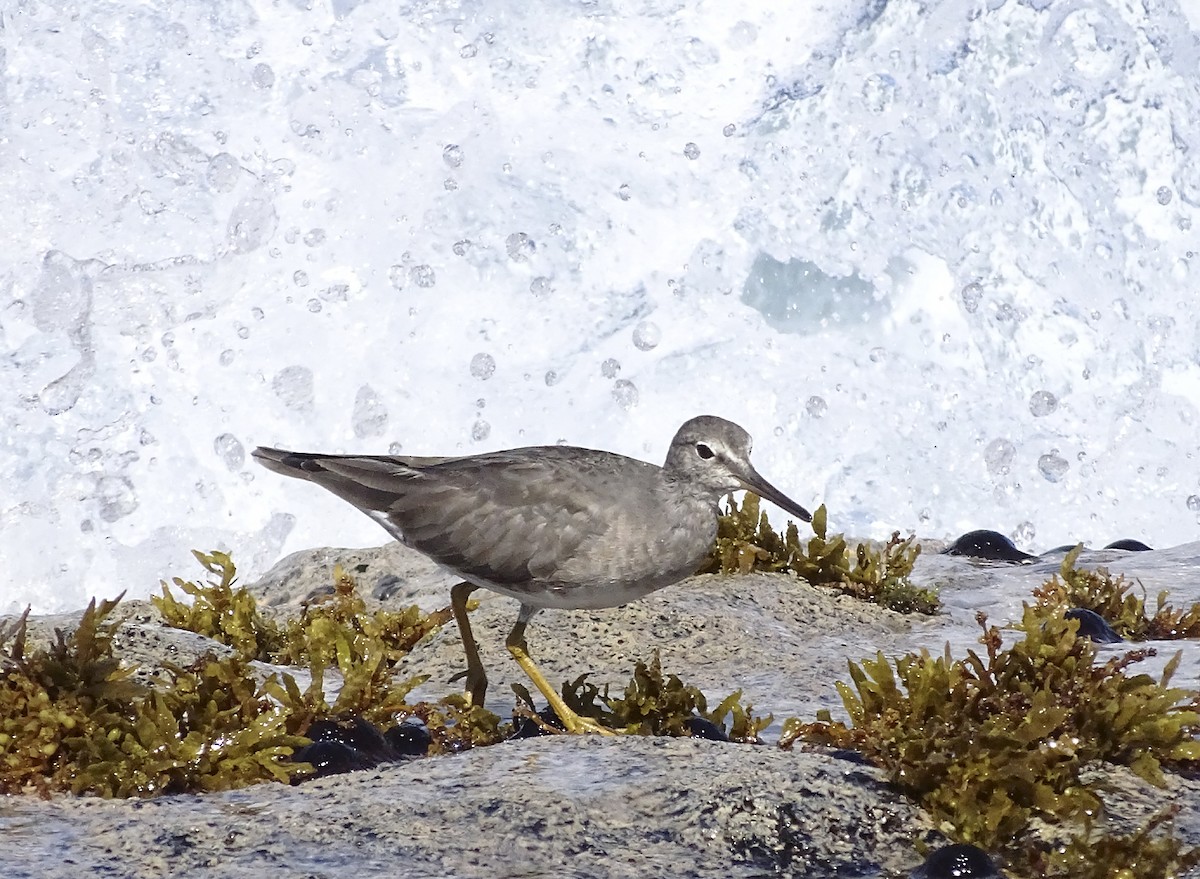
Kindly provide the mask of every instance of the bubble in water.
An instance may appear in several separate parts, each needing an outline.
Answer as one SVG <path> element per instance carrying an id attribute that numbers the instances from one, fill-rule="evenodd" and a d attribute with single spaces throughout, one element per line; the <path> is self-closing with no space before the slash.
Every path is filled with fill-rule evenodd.
<path id="1" fill-rule="evenodd" d="M 631 197 L 631 189 L 628 184 L 622 183 L 617 190 L 618 197 L 623 201 L 628 201 Z"/>
<path id="2" fill-rule="evenodd" d="M 112 523 L 132 513 L 138 507 L 138 500 L 131 481 L 124 476 L 104 476 L 98 481 L 96 489 L 96 498 L 99 504 L 99 516 L 106 522 Z"/>
<path id="3" fill-rule="evenodd" d="M 561 381 L 563 376 L 555 370 L 550 370 L 545 373 L 544 380 L 546 386 L 551 387 L 557 384 Z"/>
<path id="4" fill-rule="evenodd" d="M 1003 475 L 1009 472 L 1016 450 L 1014 444 L 1006 439 L 993 439 L 984 450 L 984 458 L 988 471 L 994 475 Z"/>
<path id="5" fill-rule="evenodd" d="M 1039 471 L 1046 480 L 1053 483 L 1059 482 L 1069 469 L 1069 462 L 1055 451 L 1039 456 L 1037 465 Z"/>
<path id="6" fill-rule="evenodd" d="M 471 437 L 473 441 L 478 442 L 486 440 L 490 435 L 490 424 L 486 421 L 481 419 L 474 422 L 471 431 Z"/>
<path id="7" fill-rule="evenodd" d="M 232 364 L 236 355 L 233 349 L 224 349 L 219 356 L 219 364 L 222 366 L 228 366 Z"/>
<path id="8" fill-rule="evenodd" d="M 726 137 L 730 137 L 734 135 L 736 131 L 736 126 L 730 122 L 729 124 L 725 125 L 723 129 L 723 135 Z"/>
<path id="9" fill-rule="evenodd" d="M 894 78 L 885 73 L 876 73 L 865 78 L 862 90 L 863 101 L 868 110 L 875 113 L 882 113 L 891 107 L 895 99 L 896 82 Z"/>
<path id="10" fill-rule="evenodd" d="M 311 410 L 314 400 L 314 377 L 312 371 L 304 366 L 295 365 L 283 368 L 272 380 L 272 387 L 276 395 L 287 408 L 298 411 Z"/>
<path id="11" fill-rule="evenodd" d="M 828 404 L 822 397 L 814 395 L 809 397 L 806 403 L 806 411 L 808 415 L 814 418 L 822 418 L 827 412 L 828 408 Z"/>
<path id="12" fill-rule="evenodd" d="M 1200 495 L 1189 495 L 1186 501 L 1187 508 L 1191 511 L 1200 513 Z"/>
<path id="13" fill-rule="evenodd" d="M 463 164 L 465 156 L 460 146 L 456 144 L 450 144 L 444 147 L 442 157 L 446 165 L 451 168 L 459 168 Z"/>
<path id="14" fill-rule="evenodd" d="M 975 313 L 983 297 L 983 288 L 979 283 L 973 282 L 963 287 L 961 291 L 961 297 L 965 310 L 969 313 Z"/>
<path id="15" fill-rule="evenodd" d="M 275 80 L 275 75 L 273 70 L 267 63 L 259 63 L 253 68 L 252 75 L 252 80 L 255 86 L 262 89 L 268 89 L 274 86 Z"/>
<path id="16" fill-rule="evenodd" d="M 544 298 L 552 291 L 550 278 L 543 276 L 539 276 L 532 279 L 529 287 L 531 294 L 538 298 Z"/>
<path id="17" fill-rule="evenodd" d="M 470 363 L 470 372 L 473 377 L 480 380 L 486 380 L 491 378 L 495 371 L 496 365 L 494 358 L 489 354 L 481 352 L 474 355 Z"/>
<path id="18" fill-rule="evenodd" d="M 356 437 L 362 439 L 369 437 L 380 436 L 385 432 L 389 418 L 388 410 L 376 391 L 371 386 L 363 384 L 356 393 L 352 416 L 352 428 Z"/>
<path id="19" fill-rule="evenodd" d="M 301 288 L 306 287 L 309 283 L 309 277 L 306 271 L 298 270 L 293 273 L 293 280 L 296 286 Z"/>
<path id="20" fill-rule="evenodd" d="M 1169 187 L 1165 186 L 1162 186 L 1157 189 L 1156 196 L 1157 202 L 1161 205 L 1166 206 L 1171 202 L 1173 193 Z"/>
<path id="21" fill-rule="evenodd" d="M 1029 546 L 1036 536 L 1036 529 L 1033 523 L 1028 521 L 1021 521 L 1016 527 L 1010 536 L 1016 544 Z"/>
<path id="22" fill-rule="evenodd" d="M 326 231 L 322 228 L 313 228 L 303 236 L 303 243 L 310 247 L 315 247 L 321 245 L 326 240 Z"/>
<path id="23" fill-rule="evenodd" d="M 631 381 L 624 379 L 618 379 L 614 384 L 612 390 L 613 399 L 624 409 L 628 411 L 632 409 L 638 405 L 639 397 L 639 393 L 637 388 Z"/>
<path id="24" fill-rule="evenodd" d="M 869 353 L 869 359 L 873 362 L 878 363 L 885 362 L 887 358 L 887 351 L 882 347 L 873 347 Z"/>
<path id="25" fill-rule="evenodd" d="M 693 142 L 688 142 L 684 148 L 684 155 L 690 160 L 696 160 L 700 155 L 700 148 Z"/>
<path id="26" fill-rule="evenodd" d="M 416 286 L 424 288 L 430 288 L 436 285 L 436 276 L 433 268 L 425 264 L 412 267 L 409 272 L 409 277 Z"/>
<path id="27" fill-rule="evenodd" d="M 310 298 L 306 304 L 307 310 L 311 313 L 317 313 L 321 312 L 323 307 L 321 301 L 315 298 Z"/>
<path id="28" fill-rule="evenodd" d="M 1058 407 L 1058 399 L 1053 393 L 1044 390 L 1040 390 L 1031 395 L 1029 403 L 1030 412 L 1036 417 L 1042 417 L 1053 413 Z"/>
<path id="29" fill-rule="evenodd" d="M 536 249 L 536 245 L 529 235 L 522 232 L 509 234 L 506 239 L 506 248 L 509 258 L 517 262 L 527 261 L 532 256 Z"/>
<path id="30" fill-rule="evenodd" d="M 216 191 L 229 192 L 235 188 L 242 170 L 240 165 L 234 156 L 226 152 L 222 152 L 212 157 L 209 161 L 206 173 L 206 179 L 209 186 Z"/>
<path id="31" fill-rule="evenodd" d="M 609 358 L 601 363 L 601 374 L 606 378 L 610 379 L 614 378 L 619 374 L 621 367 L 619 361 L 613 358 Z"/>
<path id="32" fill-rule="evenodd" d="M 648 321 L 642 321 L 635 328 L 633 332 L 633 340 L 634 344 L 639 350 L 648 351 L 656 347 L 661 342 L 661 332 L 659 328 L 655 323 Z"/>
<path id="33" fill-rule="evenodd" d="M 471 43 L 461 47 L 459 53 L 461 58 L 466 59 L 474 58 L 478 53 L 478 48 L 475 44 Z"/>
<path id="34" fill-rule="evenodd" d="M 214 451 L 230 472 L 236 472 L 242 469 L 245 462 L 245 451 L 243 445 L 233 434 L 223 433 L 214 439 Z"/>

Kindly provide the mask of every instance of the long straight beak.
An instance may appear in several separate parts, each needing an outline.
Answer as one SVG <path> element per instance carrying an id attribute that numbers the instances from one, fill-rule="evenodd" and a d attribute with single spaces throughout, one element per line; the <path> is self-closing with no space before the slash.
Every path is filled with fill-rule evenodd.
<path id="1" fill-rule="evenodd" d="M 811 522 L 812 516 L 805 508 L 789 498 L 768 482 L 750 466 L 745 474 L 736 475 L 745 489 L 773 503 L 782 509 L 797 517 L 800 521 Z"/>

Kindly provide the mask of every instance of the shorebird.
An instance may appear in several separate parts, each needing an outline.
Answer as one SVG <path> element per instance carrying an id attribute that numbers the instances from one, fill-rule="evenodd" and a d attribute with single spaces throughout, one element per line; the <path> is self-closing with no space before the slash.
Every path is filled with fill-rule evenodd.
<path id="1" fill-rule="evenodd" d="M 479 587 L 516 599 L 521 607 L 505 646 L 571 732 L 608 732 L 605 727 L 570 710 L 533 663 L 524 637 L 528 623 L 541 608 L 594 609 L 621 606 L 692 575 L 710 552 L 717 530 L 718 500 L 731 491 L 747 489 L 808 523 L 811 514 L 765 480 L 750 463 L 751 436 L 737 424 L 714 416 L 699 416 L 684 423 L 675 434 L 662 467 L 610 452 L 567 446 L 539 446 L 450 458 L 395 456 L 327 455 L 258 447 L 252 455 L 269 470 L 316 483 L 369 515 L 390 534 L 463 579 L 451 591 L 451 603 L 467 659 L 466 690 L 473 704 L 483 705 L 487 681 L 467 614 L 467 598 Z"/>

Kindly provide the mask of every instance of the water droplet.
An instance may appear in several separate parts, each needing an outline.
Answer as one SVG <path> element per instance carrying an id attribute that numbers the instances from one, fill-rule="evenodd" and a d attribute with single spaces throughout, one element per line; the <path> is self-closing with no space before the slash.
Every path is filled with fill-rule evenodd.
<path id="1" fill-rule="evenodd" d="M 253 68 L 252 75 L 252 80 L 255 86 L 259 88 L 266 89 L 273 87 L 275 80 L 275 74 L 271 67 L 265 63 L 259 63 Z"/>
<path id="2" fill-rule="evenodd" d="M 470 372 L 473 377 L 480 380 L 487 380 L 491 378 L 495 371 L 496 365 L 494 358 L 489 354 L 481 352 L 474 355 L 470 363 Z"/>
<path id="3" fill-rule="evenodd" d="M 314 377 L 312 371 L 306 367 L 296 365 L 283 368 L 272 380 L 272 387 L 276 395 L 287 408 L 299 411 L 311 409 L 314 399 Z"/>
<path id="4" fill-rule="evenodd" d="M 684 148 L 684 155 L 690 160 L 696 160 L 700 155 L 700 148 L 693 142 L 688 142 Z"/>
<path id="5" fill-rule="evenodd" d="M 436 276 L 433 268 L 425 264 L 412 267 L 409 272 L 409 277 L 416 286 L 424 288 L 430 288 L 436 285 Z"/>
<path id="6" fill-rule="evenodd" d="M 456 144 L 449 144 L 443 148 L 443 160 L 448 167 L 453 168 L 459 168 L 463 164 L 465 156 L 461 147 Z"/>
<path id="7" fill-rule="evenodd" d="M 1069 470 L 1069 462 L 1058 454 L 1056 450 L 1049 453 L 1041 455 L 1037 461 L 1038 470 L 1047 481 L 1054 483 L 1058 482 Z"/>
<path id="8" fill-rule="evenodd" d="M 230 472 L 236 472 L 242 469 L 245 462 L 245 451 L 243 445 L 233 434 L 223 433 L 214 439 L 214 451 Z"/>
<path id="9" fill-rule="evenodd" d="M 822 397 L 814 395 L 808 398 L 806 402 L 806 410 L 809 416 L 816 418 L 822 418 L 827 412 L 828 408 L 828 404 Z"/>
<path id="10" fill-rule="evenodd" d="M 247 325 L 237 325 L 236 333 L 239 338 L 243 340 L 248 339 L 250 335 L 250 329 Z"/>
<path id="11" fill-rule="evenodd" d="M 544 379 L 545 383 L 549 388 L 559 383 L 562 379 L 562 375 L 554 370 L 550 370 L 545 373 Z"/>
<path id="12" fill-rule="evenodd" d="M 309 283 L 309 277 L 306 271 L 298 270 L 293 275 L 293 281 L 297 287 L 306 287 Z"/>
<path id="13" fill-rule="evenodd" d="M 629 185 L 624 183 L 619 186 L 617 192 L 618 196 L 621 200 L 626 201 L 630 200 L 631 196 L 631 189 Z"/>
<path id="14" fill-rule="evenodd" d="M 238 253 L 248 253 L 263 245 L 273 236 L 278 224 L 278 215 L 270 193 L 263 188 L 259 188 L 242 199 L 231 213 L 227 226 L 226 236 L 231 249 Z"/>
<path id="15" fill-rule="evenodd" d="M 994 439 L 985 447 L 984 458 L 988 471 L 994 475 L 1003 475 L 1009 472 L 1016 450 L 1014 444 L 1005 439 Z"/>
<path id="16" fill-rule="evenodd" d="M 216 191 L 229 192 L 235 188 L 242 170 L 240 165 L 234 156 L 225 151 L 214 156 L 209 160 L 206 177 L 209 186 Z"/>
<path id="17" fill-rule="evenodd" d="M 474 422 L 471 431 L 471 437 L 473 441 L 478 442 L 486 440 L 490 435 L 491 426 L 487 421 L 481 419 Z"/>
<path id="18" fill-rule="evenodd" d="M 1029 405 L 1030 412 L 1036 417 L 1042 417 L 1053 413 L 1058 407 L 1058 398 L 1052 393 L 1044 390 L 1040 390 L 1031 395 Z"/>
<path id="19" fill-rule="evenodd" d="M 235 358 L 235 352 L 231 349 L 224 349 L 219 356 L 219 365 L 224 366 L 228 366 L 232 364 Z"/>
<path id="20" fill-rule="evenodd" d="M 1021 521 L 1016 527 L 1010 536 L 1015 543 L 1026 546 L 1030 545 L 1036 536 L 1036 529 L 1033 523 L 1028 521 Z"/>
<path id="21" fill-rule="evenodd" d="M 601 363 L 601 372 L 602 376 L 609 379 L 613 379 L 619 374 L 621 367 L 619 361 L 613 358 L 609 358 Z"/>
<path id="22" fill-rule="evenodd" d="M 313 313 L 317 313 L 321 312 L 323 306 L 320 300 L 315 298 L 310 298 L 306 304 L 307 310 Z"/>
<path id="23" fill-rule="evenodd" d="M 455 255 L 460 256 L 465 256 L 469 250 L 472 244 L 470 240 L 464 239 L 455 242 L 452 246 L 452 249 Z"/>
<path id="24" fill-rule="evenodd" d="M 510 259 L 517 262 L 523 262 L 528 260 L 536 250 L 536 245 L 527 233 L 520 232 L 510 234 L 506 239 L 506 249 Z"/>
<path id="25" fill-rule="evenodd" d="M 894 101 L 896 88 L 896 82 L 893 77 L 885 73 L 877 73 L 869 76 L 864 80 L 862 91 L 864 103 L 868 110 L 875 113 L 881 113 L 890 108 Z"/>
<path id="26" fill-rule="evenodd" d="M 389 413 L 383 401 L 372 387 L 364 384 L 357 390 L 352 415 L 352 428 L 356 437 L 362 439 L 369 437 L 381 436 L 386 430 L 389 418 Z"/>
<path id="27" fill-rule="evenodd" d="M 138 507 L 138 500 L 131 481 L 124 476 L 102 476 L 97 484 L 95 497 L 99 504 L 99 517 L 106 522 L 112 523 L 132 513 Z"/>
<path id="28" fill-rule="evenodd" d="M 661 341 L 661 331 L 655 323 L 648 321 L 642 321 L 635 328 L 633 332 L 633 340 L 635 347 L 643 351 L 649 351 L 656 347 Z"/>
<path id="29" fill-rule="evenodd" d="M 869 359 L 873 362 L 878 363 L 885 362 L 887 358 L 887 353 L 885 349 L 881 347 L 873 347 L 869 353 Z"/>
<path id="30" fill-rule="evenodd" d="M 544 276 L 539 276 L 532 279 L 529 287 L 531 294 L 538 298 L 544 298 L 552 292 L 551 282 L 549 278 Z"/>
<path id="31" fill-rule="evenodd" d="M 1157 189 L 1156 196 L 1157 202 L 1161 205 L 1166 206 L 1171 202 L 1173 194 L 1171 189 L 1166 186 L 1162 186 Z"/>
<path id="32" fill-rule="evenodd" d="M 310 247 L 315 247 L 321 245 L 326 239 L 326 231 L 322 228 L 313 228 L 302 237 L 305 244 Z"/>
<path id="33" fill-rule="evenodd" d="M 723 134 L 725 137 L 729 137 L 733 136 L 736 132 L 736 126 L 731 123 L 724 126 L 723 130 Z"/>
<path id="34" fill-rule="evenodd" d="M 1186 501 L 1186 505 L 1189 511 L 1200 513 L 1200 495 L 1189 495 Z"/>
<path id="35" fill-rule="evenodd" d="M 627 411 L 633 409 L 638 405 L 639 397 L 639 393 L 637 388 L 632 381 L 624 379 L 618 379 L 614 384 L 612 390 L 612 395 L 617 404 Z"/>
<path id="36" fill-rule="evenodd" d="M 476 57 L 478 53 L 478 49 L 476 45 L 472 43 L 473 44 L 467 44 L 461 47 L 459 53 L 461 58 L 468 59 Z"/>
<path id="37" fill-rule="evenodd" d="M 969 313 L 975 313 L 983 297 L 983 288 L 978 282 L 972 282 L 963 287 L 960 293 L 965 310 Z"/>

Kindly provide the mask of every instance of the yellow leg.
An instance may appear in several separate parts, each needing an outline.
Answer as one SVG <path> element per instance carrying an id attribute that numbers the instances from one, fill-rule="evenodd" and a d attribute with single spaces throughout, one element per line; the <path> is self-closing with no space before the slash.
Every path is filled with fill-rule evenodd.
<path id="1" fill-rule="evenodd" d="M 473 705 L 483 706 L 488 682 L 469 621 L 466 607 L 468 598 L 479 587 L 467 582 L 463 582 L 454 586 L 451 591 L 451 606 L 460 634 L 466 656 L 467 664 L 465 687 L 467 695 Z"/>
<path id="2" fill-rule="evenodd" d="M 560 696 L 549 684 L 530 658 L 524 634 L 528 617 L 532 615 L 532 610 L 522 606 L 521 614 L 507 638 L 506 645 L 511 654 L 535 686 L 548 701 L 551 707 L 563 722 L 568 732 L 577 734 L 589 732 L 605 735 L 617 735 L 614 731 L 589 718 L 583 718 L 567 707 Z"/>

